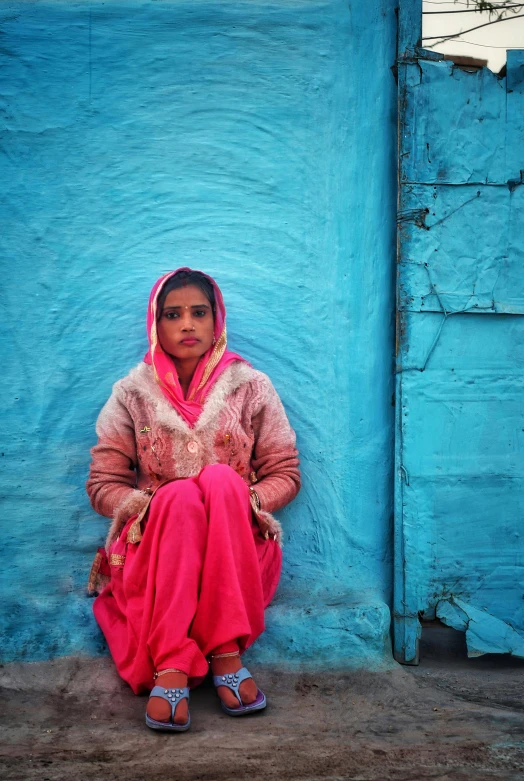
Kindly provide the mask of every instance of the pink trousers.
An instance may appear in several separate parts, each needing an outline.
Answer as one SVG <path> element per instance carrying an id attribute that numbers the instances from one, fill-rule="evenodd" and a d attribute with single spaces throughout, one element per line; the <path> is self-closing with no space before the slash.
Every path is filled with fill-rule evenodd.
<path id="1" fill-rule="evenodd" d="M 207 655 L 214 650 L 235 642 L 242 652 L 264 631 L 264 607 L 269 604 L 277 588 L 282 562 L 281 550 L 275 540 L 265 540 L 253 520 L 248 487 L 233 469 L 227 465 L 217 464 L 207 467 L 196 477 L 171 482 L 160 488 L 152 499 L 141 541 L 137 544 L 126 544 L 124 565 L 111 567 L 111 581 L 94 601 L 94 614 L 108 644 L 119 673 L 136 693 L 152 689 L 154 670 L 175 668 L 187 673 L 193 685 L 201 681 L 208 671 Z"/>

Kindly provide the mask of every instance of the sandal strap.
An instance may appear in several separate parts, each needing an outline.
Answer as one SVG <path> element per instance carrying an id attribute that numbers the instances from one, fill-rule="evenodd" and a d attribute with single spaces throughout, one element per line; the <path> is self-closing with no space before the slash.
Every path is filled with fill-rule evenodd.
<path id="1" fill-rule="evenodd" d="M 236 696 L 241 706 L 244 704 L 239 693 L 239 687 L 242 682 L 247 679 L 252 678 L 251 674 L 247 668 L 243 667 L 235 673 L 225 673 L 222 675 L 213 675 L 213 682 L 215 687 L 224 686 L 230 689 Z"/>
<path id="2" fill-rule="evenodd" d="M 150 697 L 153 696 L 159 697 L 170 703 L 171 707 L 171 720 L 174 721 L 176 709 L 181 700 L 186 699 L 189 701 L 189 687 L 171 688 L 167 688 L 157 685 L 153 687 L 150 693 Z"/>

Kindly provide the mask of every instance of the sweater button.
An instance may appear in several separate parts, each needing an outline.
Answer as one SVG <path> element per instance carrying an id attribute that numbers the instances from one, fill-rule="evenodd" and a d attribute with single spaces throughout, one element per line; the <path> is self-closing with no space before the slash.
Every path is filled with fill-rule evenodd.
<path id="1" fill-rule="evenodd" d="M 195 441 L 190 441 L 187 445 L 187 449 L 190 453 L 194 454 L 198 452 L 199 447 L 197 442 Z"/>

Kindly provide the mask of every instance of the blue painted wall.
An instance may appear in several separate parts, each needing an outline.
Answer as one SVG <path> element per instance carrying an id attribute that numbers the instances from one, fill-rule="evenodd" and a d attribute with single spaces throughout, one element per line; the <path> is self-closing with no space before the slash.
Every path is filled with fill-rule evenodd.
<path id="1" fill-rule="evenodd" d="M 256 652 L 261 660 L 276 652 L 282 661 L 377 665 L 388 659 L 391 562 L 393 409 L 392 398 L 395 170 L 395 83 L 389 67 L 394 63 L 396 26 L 393 0 L 355 2 L 178 2 L 7 2 L 0 5 L 2 117 L 1 179 L 4 185 L 0 239 L 5 282 L 2 481 L 4 486 L 2 591 L 4 659 L 40 659 L 63 654 L 105 652 L 84 588 L 94 550 L 104 538 L 108 521 L 93 514 L 83 490 L 96 417 L 114 382 L 140 360 L 145 350 L 145 308 L 149 289 L 157 276 L 179 265 L 192 265 L 216 276 L 228 305 L 230 345 L 272 376 L 297 431 L 305 484 L 297 501 L 281 515 L 286 530 L 284 579 Z"/>
<path id="2" fill-rule="evenodd" d="M 465 632 L 470 656 L 494 651 L 524 656 L 524 538 L 521 530 L 524 501 L 524 425 L 523 421 L 524 309 L 523 243 L 524 227 L 524 51 L 508 52 L 507 77 L 499 78 L 485 68 L 470 74 L 445 61 L 428 61 L 429 52 L 413 57 L 414 34 L 399 67 L 401 147 L 400 179 L 397 398 L 398 404 L 396 514 L 397 555 L 395 605 L 397 619 L 395 653 L 399 661 L 416 662 L 421 617 L 436 618 Z"/>

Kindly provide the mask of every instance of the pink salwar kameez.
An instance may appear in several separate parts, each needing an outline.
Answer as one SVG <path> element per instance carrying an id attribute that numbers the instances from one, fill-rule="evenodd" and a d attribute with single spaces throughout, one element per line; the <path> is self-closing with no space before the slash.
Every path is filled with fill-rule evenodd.
<path id="1" fill-rule="evenodd" d="M 125 564 L 112 567 L 111 582 L 94 601 L 95 616 L 105 636 L 119 673 L 130 685 L 135 693 L 152 688 L 154 670 L 172 668 L 183 670 L 195 684 L 209 672 L 206 657 L 215 649 L 232 642 L 243 652 L 264 631 L 264 609 L 275 593 L 281 571 L 282 551 L 274 539 L 265 540 L 253 520 L 248 488 L 239 476 L 228 465 L 216 464 L 204 468 L 197 477 L 170 482 L 159 489 L 151 503 L 140 545 L 126 544 Z"/>

